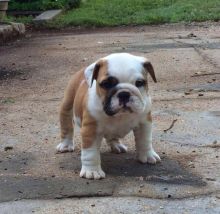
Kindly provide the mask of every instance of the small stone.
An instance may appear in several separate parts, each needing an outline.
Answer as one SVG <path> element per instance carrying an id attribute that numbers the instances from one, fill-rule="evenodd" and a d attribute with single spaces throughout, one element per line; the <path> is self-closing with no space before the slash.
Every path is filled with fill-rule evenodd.
<path id="1" fill-rule="evenodd" d="M 216 179 L 214 178 L 206 178 L 207 181 L 216 181 Z"/>
<path id="2" fill-rule="evenodd" d="M 144 186 L 144 184 L 142 184 L 141 183 L 140 188 L 143 188 Z"/>
<path id="3" fill-rule="evenodd" d="M 213 141 L 213 144 L 216 145 L 217 144 L 217 140 Z"/>
<path id="4" fill-rule="evenodd" d="M 160 206 L 160 209 L 164 209 L 164 207 Z"/>
<path id="5" fill-rule="evenodd" d="M 140 178 L 139 176 L 139 180 L 142 181 L 145 179 L 141 176 Z"/>
<path id="6" fill-rule="evenodd" d="M 184 94 L 186 95 L 190 95 L 191 93 L 189 91 L 185 91 Z"/>
<path id="7" fill-rule="evenodd" d="M 198 37 L 193 33 L 189 33 L 187 36 L 188 38 L 191 37 Z"/>
<path id="8" fill-rule="evenodd" d="M 91 207 L 95 207 L 95 204 L 91 204 Z"/>
<path id="9" fill-rule="evenodd" d="M 11 146 L 6 146 L 4 149 L 4 151 L 12 150 L 14 148 Z"/>
<path id="10" fill-rule="evenodd" d="M 167 197 L 170 198 L 172 197 L 169 193 Z"/>
<path id="11" fill-rule="evenodd" d="M 196 75 L 198 75 L 202 73 L 203 72 L 197 71 L 199 72 L 195 72 Z"/>
<path id="12" fill-rule="evenodd" d="M 165 191 L 169 189 L 165 187 L 164 189 Z"/>
<path id="13" fill-rule="evenodd" d="M 204 94 L 203 93 L 199 93 L 198 96 L 204 96 Z"/>

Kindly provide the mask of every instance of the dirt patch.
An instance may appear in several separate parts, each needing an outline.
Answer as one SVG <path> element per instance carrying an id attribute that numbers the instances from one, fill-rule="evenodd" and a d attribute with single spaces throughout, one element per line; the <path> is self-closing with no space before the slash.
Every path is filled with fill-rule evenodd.
<path id="1" fill-rule="evenodd" d="M 13 78 L 19 76 L 19 77 L 22 76 L 28 72 L 23 70 L 19 70 L 15 68 L 13 68 L 9 69 L 4 67 L 0 67 L 0 80 L 5 80 Z"/>

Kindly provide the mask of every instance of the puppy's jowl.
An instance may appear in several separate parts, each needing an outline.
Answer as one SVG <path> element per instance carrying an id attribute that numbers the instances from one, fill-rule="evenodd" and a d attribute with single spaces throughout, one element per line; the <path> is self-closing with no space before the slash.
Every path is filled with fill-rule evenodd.
<path id="1" fill-rule="evenodd" d="M 57 147 L 57 152 L 62 152 L 73 151 L 74 147 L 73 138 L 73 129 L 76 124 L 81 128 L 82 144 L 81 158 L 82 166 L 80 176 L 90 179 L 100 179 L 105 177 L 105 174 L 101 167 L 100 152 L 100 148 L 103 137 L 110 146 L 113 152 L 119 153 L 127 151 L 127 147 L 121 143 L 119 139 L 122 138 L 132 130 L 134 134 L 137 154 L 137 159 L 143 163 L 155 163 L 161 160 L 159 156 L 154 150 L 152 146 L 152 129 L 151 106 L 151 100 L 148 91 L 147 73 L 149 73 L 155 83 L 156 81 L 154 70 L 150 62 L 145 57 L 140 57 L 125 53 L 113 54 L 100 59 L 86 68 L 74 74 L 66 89 L 60 112 L 61 136 L 61 142 Z"/>

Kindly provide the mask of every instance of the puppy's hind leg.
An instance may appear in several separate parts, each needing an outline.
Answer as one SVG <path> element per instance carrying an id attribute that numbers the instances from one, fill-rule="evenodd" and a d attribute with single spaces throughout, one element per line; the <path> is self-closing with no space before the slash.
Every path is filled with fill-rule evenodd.
<path id="1" fill-rule="evenodd" d="M 68 152 L 72 152 L 74 150 L 73 137 L 74 128 L 73 116 L 73 104 L 72 99 L 71 99 L 68 97 L 64 97 L 63 103 L 62 103 L 60 111 L 60 117 L 61 135 L 61 143 L 57 145 L 56 149 L 58 153 Z"/>
<path id="2" fill-rule="evenodd" d="M 127 152 L 127 148 L 124 144 L 120 143 L 119 139 L 115 138 L 111 139 L 106 139 L 107 144 L 111 147 L 111 151 L 114 153 L 120 154 L 118 153 L 123 153 Z"/>

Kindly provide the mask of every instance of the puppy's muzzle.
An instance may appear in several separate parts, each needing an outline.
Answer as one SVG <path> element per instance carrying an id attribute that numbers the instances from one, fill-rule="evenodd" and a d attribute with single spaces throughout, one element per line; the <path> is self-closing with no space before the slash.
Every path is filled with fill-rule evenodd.
<path id="1" fill-rule="evenodd" d="M 125 91 L 122 91 L 118 93 L 117 96 L 119 98 L 119 102 L 121 106 L 122 105 L 125 106 L 129 101 L 131 94 L 129 92 Z"/>

